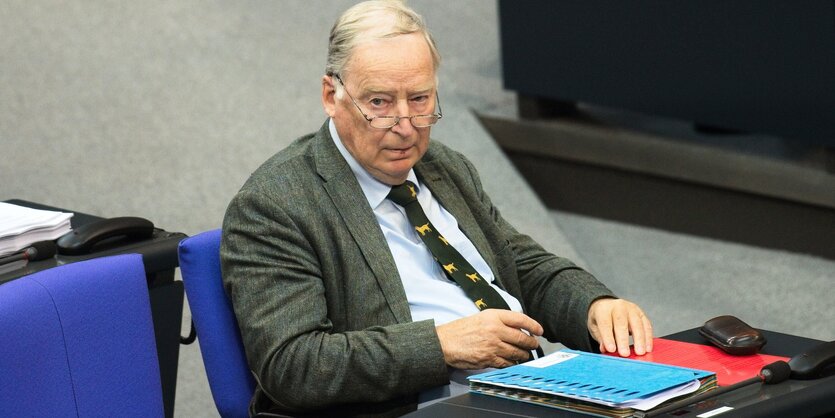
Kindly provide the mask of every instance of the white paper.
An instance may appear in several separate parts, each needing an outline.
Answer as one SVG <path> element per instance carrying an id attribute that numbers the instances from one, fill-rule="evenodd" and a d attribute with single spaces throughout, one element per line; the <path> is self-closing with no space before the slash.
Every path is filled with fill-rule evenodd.
<path id="1" fill-rule="evenodd" d="M 2 202 L 0 202 L 0 256 L 17 252 L 38 241 L 55 240 L 71 230 L 70 223 L 73 214 L 62 212 L 34 209 Z"/>

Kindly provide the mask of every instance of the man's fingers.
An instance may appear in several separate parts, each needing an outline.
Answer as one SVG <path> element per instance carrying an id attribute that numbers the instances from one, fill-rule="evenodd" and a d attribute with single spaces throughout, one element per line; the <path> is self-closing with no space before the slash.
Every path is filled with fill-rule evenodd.
<path id="1" fill-rule="evenodd" d="M 615 337 L 613 333 L 613 325 L 611 316 L 607 314 L 603 315 L 595 315 L 595 321 L 599 337 L 598 341 L 601 345 L 601 352 L 615 352 L 617 348 Z"/>
<path id="2" fill-rule="evenodd" d="M 436 327 L 437 332 L 446 363 L 453 367 L 465 369 L 475 369 L 487 367 L 505 367 L 528 359 L 531 351 L 540 345 L 536 337 L 528 334 L 527 331 L 535 335 L 543 333 L 541 326 L 527 315 L 510 311 L 488 309 L 475 315 L 453 321 Z"/>
<path id="3" fill-rule="evenodd" d="M 642 319 L 645 315 L 638 309 L 630 311 L 629 318 L 629 326 L 631 330 L 635 354 L 642 355 L 646 353 L 646 338 L 644 326 L 645 325 Z"/>
<path id="4" fill-rule="evenodd" d="M 645 331 L 644 335 L 645 341 L 645 352 L 651 352 L 653 348 L 653 341 L 654 335 L 652 327 L 651 322 L 647 316 L 644 313 L 641 317 L 642 324 Z"/>
<path id="5" fill-rule="evenodd" d="M 527 331 L 532 335 L 541 336 L 544 331 L 542 327 L 538 322 L 526 315 L 521 313 L 505 310 L 495 311 L 499 319 L 508 327 L 518 329 L 523 329 Z"/>
<path id="6" fill-rule="evenodd" d="M 651 322 L 643 312 L 641 309 L 636 306 L 634 310 L 631 311 L 629 324 L 632 336 L 635 353 L 639 355 L 642 355 L 652 351 L 653 332 Z"/>
<path id="7" fill-rule="evenodd" d="M 641 355 L 652 351 L 653 332 L 651 322 L 638 305 L 622 299 L 600 299 L 592 303 L 589 310 L 588 327 L 591 334 L 599 343 L 601 352 L 618 352 L 620 356 L 628 357 L 631 353 L 629 341 L 631 334 L 634 345 L 635 353 Z"/>
<path id="8" fill-rule="evenodd" d="M 497 348 L 497 357 L 500 357 L 499 363 L 506 361 L 510 363 L 509 365 L 515 364 L 519 362 L 525 361 L 529 359 L 531 354 L 529 350 L 524 350 L 510 344 L 500 344 Z"/>
<path id="9" fill-rule="evenodd" d="M 498 335 L 501 340 L 506 343 L 523 350 L 529 351 L 539 347 L 539 341 L 533 336 L 527 334 L 518 329 L 508 327 Z"/>
<path id="10" fill-rule="evenodd" d="M 630 355 L 629 330 L 629 322 L 628 313 L 623 312 L 622 309 L 617 309 L 614 314 L 614 331 L 618 354 L 626 358 Z"/>

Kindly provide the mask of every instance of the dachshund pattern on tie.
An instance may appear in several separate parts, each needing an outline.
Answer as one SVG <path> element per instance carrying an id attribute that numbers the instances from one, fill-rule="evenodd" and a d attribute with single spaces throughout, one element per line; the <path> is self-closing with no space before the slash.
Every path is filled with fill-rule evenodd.
<path id="1" fill-rule="evenodd" d="M 435 259 L 440 265 L 448 278 L 458 284 L 479 310 L 491 308 L 502 309 L 510 309 L 505 301 L 492 286 L 480 277 L 475 269 L 437 230 L 428 219 L 418 201 L 416 185 L 408 181 L 403 184 L 393 187 L 387 198 L 405 209 L 408 220 Z"/>

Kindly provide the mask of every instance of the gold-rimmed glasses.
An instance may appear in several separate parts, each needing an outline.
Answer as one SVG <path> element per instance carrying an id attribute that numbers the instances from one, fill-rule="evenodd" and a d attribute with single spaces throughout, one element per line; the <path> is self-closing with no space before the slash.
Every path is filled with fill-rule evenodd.
<path id="1" fill-rule="evenodd" d="M 410 123 L 416 128 L 422 128 L 431 126 L 438 122 L 443 117 L 439 96 L 437 90 L 435 95 L 438 112 L 434 114 L 422 115 L 400 116 L 370 116 L 365 113 L 350 93 L 348 93 L 344 83 L 338 74 L 332 75 L 340 82 L 353 103 L 362 115 L 369 123 L 372 128 L 381 129 L 389 129 L 398 124 L 403 119 L 409 119 Z"/>

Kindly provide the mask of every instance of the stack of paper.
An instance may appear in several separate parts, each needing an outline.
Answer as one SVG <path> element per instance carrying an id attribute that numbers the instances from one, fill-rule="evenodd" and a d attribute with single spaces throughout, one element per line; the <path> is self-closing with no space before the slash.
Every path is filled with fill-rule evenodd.
<path id="1" fill-rule="evenodd" d="M 471 391 L 479 393 L 607 417 L 628 417 L 639 411 L 647 411 L 673 399 L 696 395 L 716 387 L 716 375 L 711 372 L 674 366 L 644 362 L 565 349 L 530 362 L 469 377 Z"/>
<path id="2" fill-rule="evenodd" d="M 41 210 L 0 202 L 0 256 L 14 253 L 24 249 L 36 242 L 51 240 L 55 240 L 71 230 L 70 221 L 73 214 L 69 213 Z"/>

